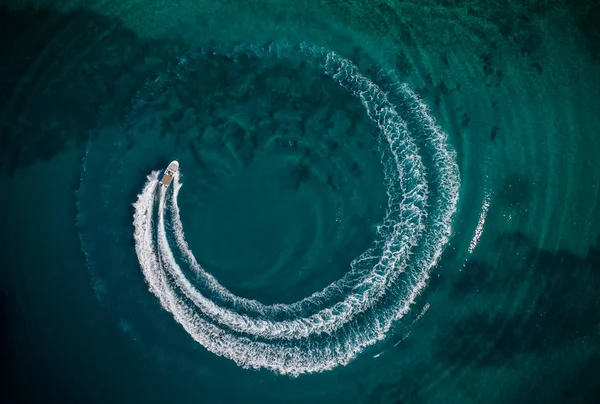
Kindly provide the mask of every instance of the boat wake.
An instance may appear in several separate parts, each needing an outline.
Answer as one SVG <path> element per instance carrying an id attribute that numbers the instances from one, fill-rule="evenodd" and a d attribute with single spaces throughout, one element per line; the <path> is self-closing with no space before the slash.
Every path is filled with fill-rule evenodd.
<path id="1" fill-rule="evenodd" d="M 454 154 L 446 143 L 446 136 L 435 124 L 424 103 L 404 84 L 400 89 L 413 120 L 419 122 L 421 133 L 425 138 L 433 166 L 427 168 L 407 123 L 381 89 L 361 74 L 355 65 L 333 53 L 319 48 L 304 45 L 297 49 L 306 58 L 318 61 L 326 74 L 360 100 L 380 132 L 380 148 L 388 193 L 388 205 L 385 219 L 378 229 L 375 246 L 356 258 L 345 276 L 324 289 L 295 303 L 267 305 L 234 295 L 201 267 L 185 240 L 177 199 L 182 186 L 178 175 L 174 178 L 172 193 L 158 186 L 158 171 L 152 172 L 135 204 L 134 233 L 136 253 L 147 283 L 162 305 L 193 338 L 213 353 L 227 357 L 243 367 L 266 368 L 281 374 L 299 375 L 303 373 L 324 371 L 349 362 L 362 350 L 384 338 L 394 321 L 402 317 L 425 286 L 431 269 L 437 262 L 451 232 L 451 220 L 458 201 L 459 176 Z M 281 53 L 272 46 L 266 47 L 247 47 L 236 51 L 252 52 L 260 56 L 261 52 Z M 190 267 L 199 278 L 191 282 L 181 266 Z M 438 188 L 434 197 L 430 187 Z"/>
<path id="2" fill-rule="evenodd" d="M 306 373 L 325 371 L 348 363 L 366 348 L 385 338 L 394 323 L 404 316 L 426 286 L 431 270 L 437 263 L 451 235 L 452 219 L 457 208 L 460 179 L 455 154 L 448 143 L 447 136 L 436 124 L 424 102 L 391 71 L 380 72 L 376 82 L 386 82 L 385 92 L 372 78 L 366 77 L 352 62 L 329 50 L 306 44 L 294 45 L 283 41 L 268 44 L 239 46 L 224 56 L 235 63 L 239 58 L 298 58 L 320 69 L 324 75 L 338 84 L 362 104 L 367 115 L 378 129 L 377 146 L 384 172 L 387 200 L 385 216 L 378 227 L 372 247 L 354 259 L 345 275 L 322 290 L 290 304 L 268 304 L 235 295 L 202 267 L 186 241 L 178 201 L 182 187 L 181 171 L 175 175 L 169 188 L 159 186 L 158 171 L 150 172 L 134 206 L 133 236 L 136 256 L 150 290 L 162 305 L 193 339 L 215 354 L 223 356 L 246 368 L 265 368 L 277 373 L 295 376 Z M 88 223 L 103 220 L 105 214 L 118 215 L 107 206 L 96 216 L 83 214 L 82 206 L 87 198 L 91 204 L 98 193 L 106 204 L 130 185 L 102 184 L 83 181 L 87 167 L 107 167 L 102 156 L 111 155 L 114 160 L 109 166 L 116 173 L 125 158 L 135 161 L 140 160 L 133 147 L 134 135 L 120 127 L 126 135 L 116 136 L 113 143 L 85 156 L 78 205 L 78 226 L 85 230 Z M 181 80 L 192 67 L 194 58 L 210 58 L 214 51 L 204 50 L 180 60 L 169 75 L 156 76 L 132 101 L 133 112 L 144 109 L 172 81 Z M 82 230 L 81 241 L 89 265 L 125 265 L 127 256 L 93 258 L 86 252 L 93 249 L 89 234 Z M 129 237 L 116 228 L 109 228 L 105 231 L 113 241 Z M 107 288 L 102 296 L 112 293 Z"/>

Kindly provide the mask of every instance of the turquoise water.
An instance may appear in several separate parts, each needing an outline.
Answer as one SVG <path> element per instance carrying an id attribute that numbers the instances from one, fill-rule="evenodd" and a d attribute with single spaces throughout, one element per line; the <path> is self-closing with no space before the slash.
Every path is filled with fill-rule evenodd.
<path id="1" fill-rule="evenodd" d="M 595 381 L 600 370 L 600 342 L 598 220 L 600 60 L 593 5 L 472 2 L 391 2 L 221 3 L 180 1 L 172 4 L 123 2 L 14 4 L 1 12 L 9 34 L 2 47 L 2 215 L 5 264 L 2 277 L 4 388 L 11 402 L 366 402 L 370 403 L 511 402 L 595 402 L 600 395 Z M 180 162 L 180 174 L 166 192 L 156 185 L 160 172 L 174 158 Z"/>

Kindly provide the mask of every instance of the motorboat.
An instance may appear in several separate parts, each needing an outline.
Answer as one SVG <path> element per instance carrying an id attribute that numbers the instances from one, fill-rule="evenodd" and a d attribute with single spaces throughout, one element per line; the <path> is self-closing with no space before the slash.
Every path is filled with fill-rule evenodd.
<path id="1" fill-rule="evenodd" d="M 159 182 L 162 187 L 166 188 L 170 185 L 173 180 L 179 169 L 179 165 L 178 161 L 172 161 L 164 171 L 161 177 Z"/>

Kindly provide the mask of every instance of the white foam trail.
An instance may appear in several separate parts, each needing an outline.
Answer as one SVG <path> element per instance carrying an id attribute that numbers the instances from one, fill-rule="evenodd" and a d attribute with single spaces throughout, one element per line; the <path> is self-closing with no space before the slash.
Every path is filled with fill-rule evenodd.
<path id="1" fill-rule="evenodd" d="M 399 340 L 394 344 L 394 347 L 398 346 L 400 343 L 407 339 L 410 335 L 410 331 Z"/>
<path id="2" fill-rule="evenodd" d="M 160 270 L 155 250 L 152 225 L 153 221 L 154 199 L 157 186 L 157 181 L 158 171 L 155 171 L 147 177 L 147 181 L 142 192 L 138 197 L 137 202 L 133 205 L 135 209 L 134 218 L 134 237 L 136 252 L 144 275 L 150 287 L 150 291 L 159 297 L 163 304 L 163 299 L 161 295 L 162 285 L 161 287 L 162 280 L 158 281 Z"/>
<path id="3" fill-rule="evenodd" d="M 467 252 L 472 253 L 477 246 L 480 238 L 482 234 L 486 218 L 487 218 L 487 214 L 490 204 L 490 196 L 489 194 L 485 196 L 482 206 L 478 222 L 472 239 Z"/>
<path id="4" fill-rule="evenodd" d="M 149 287 L 162 304 L 194 339 L 216 354 L 232 359 L 240 366 L 269 369 L 279 373 L 295 375 L 322 371 L 346 364 L 365 348 L 384 338 L 394 322 L 405 314 L 425 286 L 431 269 L 437 262 L 451 234 L 451 221 L 458 201 L 459 177 L 454 153 L 448 148 L 446 135 L 435 124 L 425 104 L 405 85 L 399 87 L 411 107 L 411 112 L 421 123 L 433 155 L 435 186 L 441 188 L 440 196 L 431 204 L 430 227 L 425 228 L 428 189 L 423 162 L 403 120 L 380 88 L 362 75 L 352 63 L 325 49 L 302 45 L 299 53 L 320 63 L 326 73 L 362 102 L 369 116 L 378 126 L 392 157 L 391 161 L 384 160 L 389 205 L 384 222 L 379 229 L 380 240 L 378 249 L 371 249 L 355 260 L 348 274 L 322 291 L 290 305 L 264 305 L 256 301 L 235 296 L 201 268 L 185 240 L 177 200 L 181 186 L 178 176 L 174 179 L 172 195 L 167 206 L 166 192 L 157 186 L 157 172 L 153 172 L 135 204 L 134 233 L 136 252 Z M 167 212 L 171 214 L 172 230 L 178 250 L 209 289 L 210 294 L 216 294 L 228 307 L 222 306 L 207 297 L 188 280 L 179 265 L 167 238 L 165 218 Z M 348 290 L 343 300 L 306 317 L 300 312 L 307 301 L 321 306 L 325 296 L 341 290 Z M 268 48 L 250 47 L 257 55 L 267 52 L 283 55 L 287 48 L 287 44 L 272 44 Z M 297 318 L 278 321 L 271 315 L 282 312 L 292 314 Z M 397 282 L 400 275 L 410 268 L 408 281 Z M 361 266 L 374 260 L 375 264 L 368 272 Z M 159 204 L 155 220 L 155 201 Z M 244 308 L 243 313 L 236 312 L 235 308 Z M 420 251 L 412 253 L 417 245 Z"/>
<path id="5" fill-rule="evenodd" d="M 428 310 L 430 306 L 430 305 L 428 302 L 423 308 L 419 314 L 415 319 L 413 322 L 413 324 L 416 323 L 421 320 Z"/>
<path id="6" fill-rule="evenodd" d="M 250 319 L 245 321 L 230 311 L 220 309 L 197 293 L 191 284 L 187 283 L 184 291 L 195 303 L 203 308 L 212 318 L 237 331 L 250 333 L 271 338 L 302 338 L 316 332 L 331 332 L 340 327 L 352 318 L 355 314 L 366 310 L 377 298 L 385 292 L 385 286 L 404 270 L 411 248 L 415 246 L 423 229 L 422 218 L 425 214 L 423 210 L 426 199 L 427 185 L 424 178 L 424 168 L 415 145 L 408 135 L 406 124 L 402 121 L 384 93 L 371 81 L 360 75 L 357 68 L 348 61 L 328 52 L 326 56 L 326 70 L 330 70 L 332 76 L 338 80 L 363 102 L 369 115 L 377 124 L 385 136 L 393 155 L 398 176 L 397 183 L 404 198 L 396 206 L 392 206 L 395 198 L 388 189 L 389 205 L 386 221 L 390 221 L 391 212 L 399 211 L 404 219 L 391 224 L 393 234 L 384 241 L 383 254 L 373 270 L 354 285 L 355 293 L 349 295 L 341 302 L 330 308 L 326 308 L 308 318 L 274 323 Z M 181 185 L 175 178 L 172 206 L 174 210 L 173 228 L 177 244 L 194 270 L 200 275 L 221 295 L 238 305 L 244 305 L 263 313 L 270 310 L 258 302 L 236 297 L 223 287 L 199 266 L 185 240 L 177 202 L 177 198 Z M 303 305 L 308 300 L 315 301 L 325 295 L 332 289 L 338 288 L 354 274 L 349 272 L 345 277 L 331 285 L 324 291 L 314 294 L 293 305 Z M 408 189 L 403 180 L 405 171 L 416 177 L 415 185 Z M 276 310 L 290 312 L 298 309 L 289 305 L 277 305 Z M 371 105 L 367 98 L 376 99 L 378 107 Z M 178 274 L 175 279 L 182 279 L 183 275 L 176 266 Z"/>

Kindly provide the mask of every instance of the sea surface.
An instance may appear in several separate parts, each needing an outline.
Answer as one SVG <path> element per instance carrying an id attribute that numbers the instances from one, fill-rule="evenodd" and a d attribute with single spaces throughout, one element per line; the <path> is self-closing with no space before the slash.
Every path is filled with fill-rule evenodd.
<path id="1" fill-rule="evenodd" d="M 0 8 L 0 240 L 2 258 L 0 285 L 2 402 L 30 403 L 600 403 L 600 13 L 598 2 L 457 0 L 151 1 L 5 1 Z M 157 184 L 170 161 L 177 160 L 181 170 L 167 189 Z"/>

